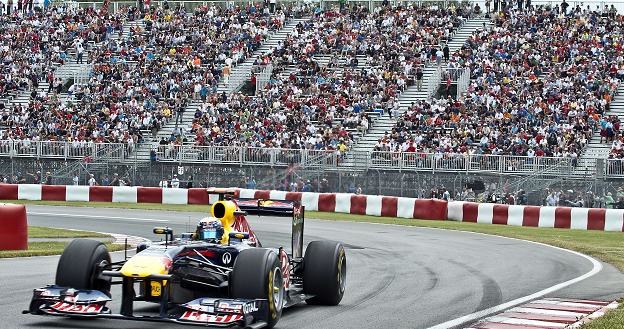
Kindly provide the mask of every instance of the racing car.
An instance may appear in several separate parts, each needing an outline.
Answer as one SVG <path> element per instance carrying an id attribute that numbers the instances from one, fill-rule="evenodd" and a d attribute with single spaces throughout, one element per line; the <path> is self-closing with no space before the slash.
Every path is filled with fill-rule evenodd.
<path id="1" fill-rule="evenodd" d="M 256 328 L 273 328 L 279 320 L 283 309 L 305 301 L 309 304 L 338 305 L 344 295 L 346 282 L 346 256 L 344 247 L 337 241 L 310 241 L 303 255 L 304 207 L 297 202 L 262 200 L 246 200 L 234 199 L 231 193 L 221 191 L 217 202 L 211 208 L 212 216 L 200 220 L 195 231 L 175 235 L 170 227 L 153 228 L 153 233 L 164 235 L 164 241 L 139 244 L 135 255 L 113 263 L 104 244 L 99 241 L 78 238 L 68 244 L 58 262 L 55 284 L 34 290 L 31 302 L 25 314 L 88 318 L 107 318 L 129 320 L 164 322 L 215 327 Z M 247 213 L 292 217 L 291 253 L 282 248 L 264 248 L 246 219 Z M 158 314 L 137 314 L 133 307 L 136 301 L 158 303 Z M 107 304 L 112 301 L 111 285 L 121 285 L 120 312 L 114 314 Z"/>

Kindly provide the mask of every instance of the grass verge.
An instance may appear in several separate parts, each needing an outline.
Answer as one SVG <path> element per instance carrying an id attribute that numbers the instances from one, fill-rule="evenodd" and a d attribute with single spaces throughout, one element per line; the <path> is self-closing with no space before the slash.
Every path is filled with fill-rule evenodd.
<path id="1" fill-rule="evenodd" d="M 28 245 L 28 250 L 0 250 L 0 258 L 28 257 L 37 256 L 57 255 L 61 254 L 67 244 L 74 238 L 101 238 L 110 252 L 115 251 L 123 250 L 124 246 L 110 243 L 112 242 L 106 240 L 109 235 L 94 232 L 53 228 L 34 226 L 28 226 L 28 237 L 33 239 L 44 240 L 42 241 L 30 241 Z M 57 241 L 61 239 L 64 241 Z"/>
<path id="2" fill-rule="evenodd" d="M 435 228 L 483 233 L 521 239 L 543 243 L 576 251 L 586 254 L 616 266 L 619 270 L 624 272 L 624 252 L 623 233 L 619 232 L 586 231 L 576 230 L 521 227 L 441 221 L 434 221 L 380 217 L 335 213 L 326 213 L 307 211 L 305 217 L 327 220 L 392 224 L 410 226 Z M 211 206 L 203 205 L 175 205 L 153 204 L 108 203 L 98 202 L 70 202 L 11 200 L 7 200 L 8 203 L 30 204 L 60 206 L 96 207 L 189 212 L 209 212 Z M 624 328 L 624 304 L 616 310 L 609 312 L 604 316 L 581 327 L 585 329 L 619 329 Z"/>
<path id="3" fill-rule="evenodd" d="M 20 250 L 12 251 L 8 250 L 4 251 L 0 251 L 0 258 L 30 257 L 35 256 L 39 256 L 58 255 L 62 253 L 65 247 L 70 241 L 63 241 L 65 242 L 57 241 L 43 241 L 41 242 L 30 242 L 27 250 Z M 112 244 L 113 243 L 104 242 L 110 252 L 123 250 L 124 245 Z"/>
<path id="4" fill-rule="evenodd" d="M 29 238 L 93 238 L 108 237 L 108 235 L 94 232 L 73 230 L 61 229 L 45 227 L 33 226 L 28 226 L 28 234 Z"/>
<path id="5" fill-rule="evenodd" d="M 619 308 L 608 312 L 603 316 L 582 326 L 581 329 L 619 329 L 624 328 L 624 300 L 621 300 Z"/>

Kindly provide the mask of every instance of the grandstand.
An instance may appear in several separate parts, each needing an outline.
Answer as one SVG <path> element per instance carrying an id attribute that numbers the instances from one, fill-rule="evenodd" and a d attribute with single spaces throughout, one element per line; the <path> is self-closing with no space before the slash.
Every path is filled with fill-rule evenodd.
<path id="1" fill-rule="evenodd" d="M 117 3 L 110 10 L 64 6 L 0 16 L 4 35 L 17 35 L 3 38 L 2 80 L 0 84 L 0 156 L 10 160 L 11 168 L 3 167 L 0 173 L 16 176 L 14 164 L 22 158 L 61 160 L 64 165 L 50 165 L 53 178 L 66 182 L 78 173 L 85 182 L 90 173 L 98 176 L 118 165 L 132 168 L 135 173 L 154 166 L 263 166 L 320 172 L 354 172 L 391 171 L 427 174 L 488 175 L 510 179 L 518 189 L 531 182 L 567 178 L 602 180 L 624 177 L 624 141 L 619 129 L 624 107 L 619 91 L 624 65 L 621 53 L 622 17 L 610 9 L 590 10 L 572 3 L 564 14 L 558 5 L 549 8 L 534 2 L 531 8 L 516 8 L 516 3 L 489 15 L 482 3 L 431 5 L 425 2 L 400 5 L 351 3 L 342 10 L 328 2 L 322 8 L 312 4 L 282 3 L 272 12 L 261 4 L 232 6 L 197 4 L 189 9 L 171 1 L 166 9 L 161 2 L 143 10 Z M 287 174 L 277 172 L 266 180 L 277 180 Z"/>

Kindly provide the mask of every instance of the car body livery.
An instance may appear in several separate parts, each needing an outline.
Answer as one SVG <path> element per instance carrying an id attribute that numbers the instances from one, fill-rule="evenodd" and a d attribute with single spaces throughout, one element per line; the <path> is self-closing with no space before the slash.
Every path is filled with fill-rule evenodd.
<path id="1" fill-rule="evenodd" d="M 219 201 L 212 206 L 212 216 L 220 221 L 223 227 L 223 237 L 218 241 L 206 241 L 198 238 L 195 232 L 184 233 L 174 238 L 171 228 L 155 228 L 153 233 L 165 235 L 165 241 L 138 244 L 136 255 L 119 262 L 112 263 L 105 246 L 99 241 L 84 239 L 73 240 L 67 247 L 59 260 L 55 284 L 34 290 L 32 300 L 26 314 L 90 318 L 108 318 L 128 320 L 164 322 L 215 327 L 256 328 L 272 328 L 281 317 L 282 309 L 303 302 L 326 305 L 337 305 L 344 295 L 346 280 L 346 256 L 342 244 L 330 241 L 312 241 L 303 253 L 304 208 L 298 202 L 262 200 L 233 200 L 228 190 L 219 190 Z M 245 217 L 247 213 L 292 217 L 292 236 L 290 254 L 282 247 L 274 249 L 264 248 Z M 152 302 L 160 305 L 158 314 L 137 314 L 134 309 L 135 301 Z M 121 306 L 118 313 L 114 313 L 107 304 L 112 300 L 111 285 L 121 285 Z"/>

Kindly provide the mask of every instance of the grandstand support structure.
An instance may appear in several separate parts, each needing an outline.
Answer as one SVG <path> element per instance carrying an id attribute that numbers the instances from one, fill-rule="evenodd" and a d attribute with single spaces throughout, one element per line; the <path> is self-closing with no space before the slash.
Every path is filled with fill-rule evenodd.
<path id="1" fill-rule="evenodd" d="M 399 105 L 399 110 L 401 115 L 414 102 L 421 100 L 428 99 L 431 91 L 429 87 L 429 81 L 439 80 L 439 69 L 435 63 L 429 63 L 425 69 L 423 79 L 424 85 L 420 92 L 416 86 L 411 86 L 401 93 L 398 99 Z M 351 149 L 355 151 L 362 152 L 371 151 L 379 139 L 383 137 L 385 133 L 391 131 L 395 124 L 398 118 L 386 115 L 382 115 L 374 124 L 366 135 L 358 140 L 357 144 Z M 468 38 L 473 32 L 490 25 L 489 19 L 480 17 L 468 19 L 456 33 L 448 44 L 451 53 L 460 49 Z M 350 157 L 348 153 L 344 163 L 350 165 L 358 160 Z"/>
<path id="2" fill-rule="evenodd" d="M 612 144 L 607 142 L 602 142 L 601 144 L 600 130 L 596 130 L 581 154 L 580 155 L 575 175 L 581 175 L 584 173 L 592 173 L 601 172 L 595 167 L 602 165 L 596 162 L 597 159 L 607 159 L 610 153 Z M 614 115 L 618 116 L 619 120 L 624 121 L 624 83 L 620 83 L 617 93 L 610 105 L 610 110 L 605 114 L 610 115 Z"/>

